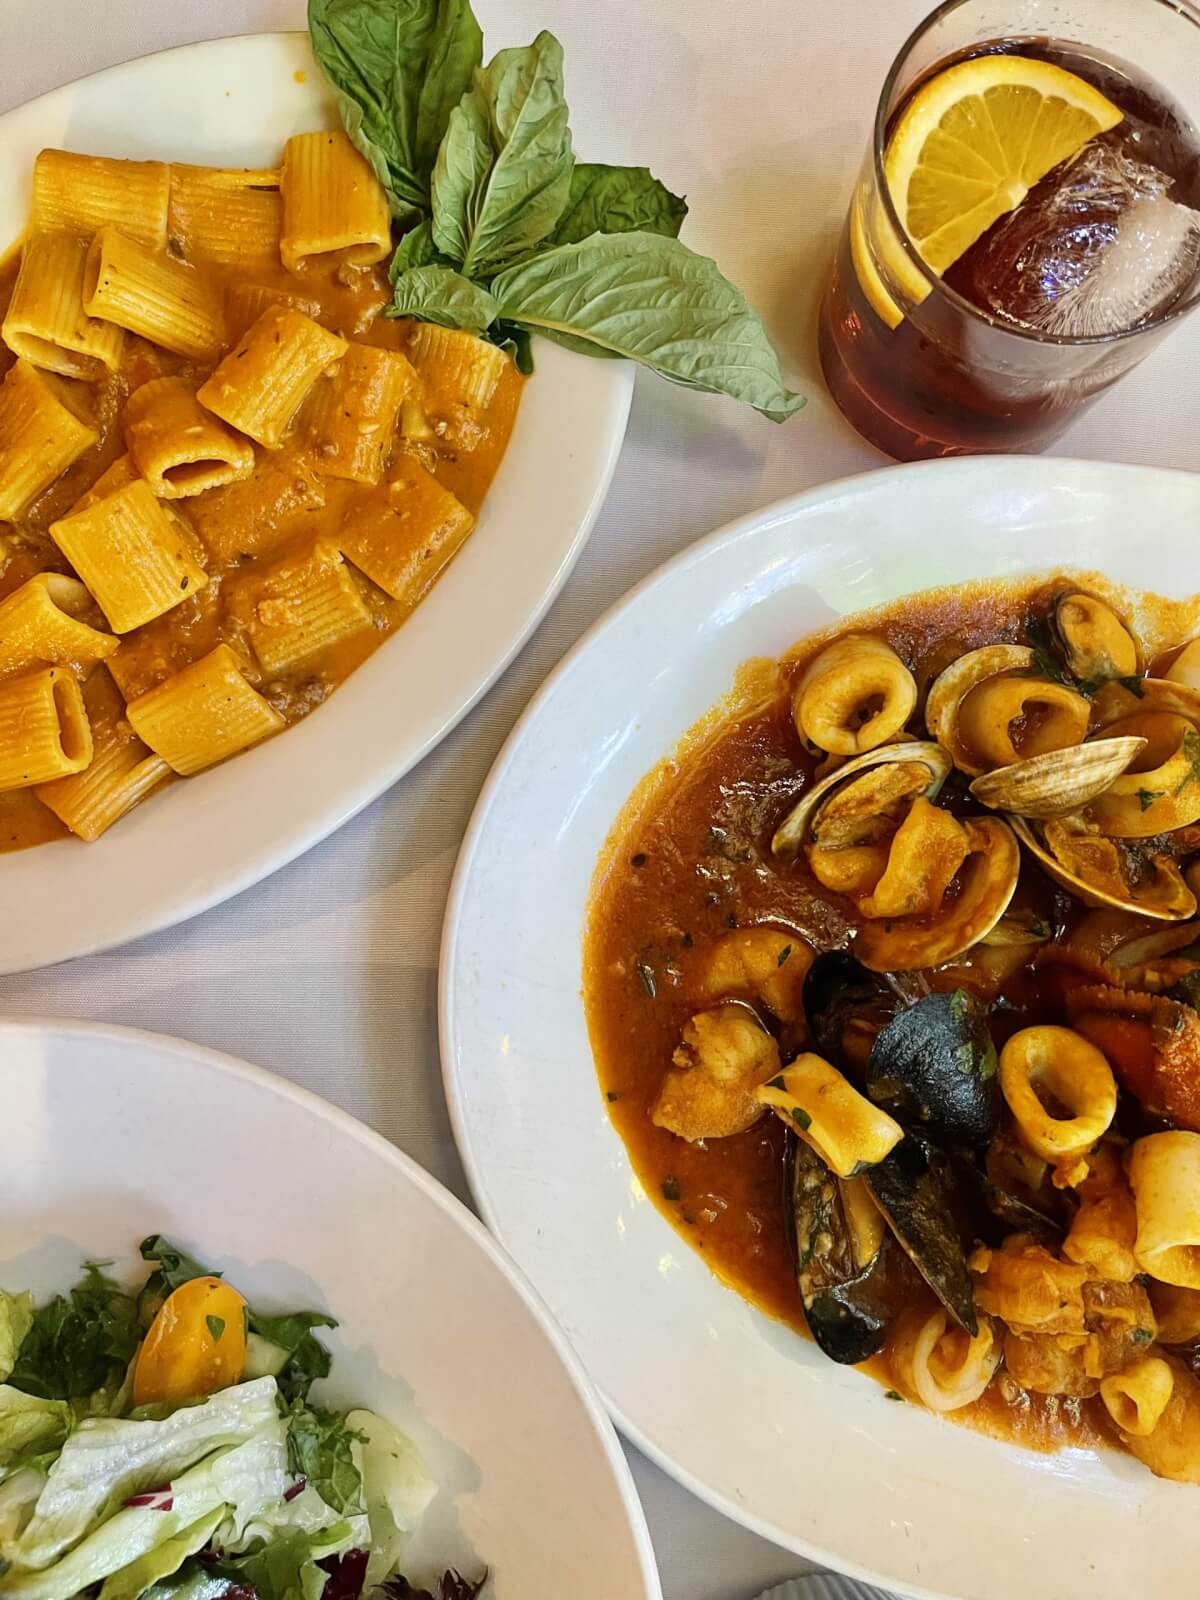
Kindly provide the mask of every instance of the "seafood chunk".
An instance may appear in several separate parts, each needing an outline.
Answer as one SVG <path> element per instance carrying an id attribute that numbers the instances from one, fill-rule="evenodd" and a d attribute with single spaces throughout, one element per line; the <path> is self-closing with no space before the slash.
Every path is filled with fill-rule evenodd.
<path id="1" fill-rule="evenodd" d="M 988 1386 L 1000 1362 L 1004 1350 L 996 1331 L 986 1317 L 979 1320 L 978 1331 L 972 1336 L 953 1324 L 943 1308 L 930 1313 L 911 1311 L 902 1317 L 891 1353 L 893 1365 L 904 1387 L 931 1410 L 944 1413 L 960 1409 L 976 1401 Z"/>
<path id="2" fill-rule="evenodd" d="M 1036 828 L 1018 815 L 1008 818 L 1014 833 L 1053 879 L 1089 907 L 1111 908 L 1162 921 L 1181 921 L 1195 916 L 1197 901 L 1174 860 L 1164 852 L 1107 838 L 1082 815 L 1048 820 Z"/>
<path id="3" fill-rule="evenodd" d="M 1027 1147 L 1046 1160 L 1058 1163 L 1083 1155 L 1104 1135 L 1116 1113 L 1117 1089 L 1111 1068 L 1101 1050 L 1078 1033 L 1062 1027 L 1044 1025 L 1020 1030 L 1005 1043 L 999 1062 L 1000 1087 Z"/>
<path id="4" fill-rule="evenodd" d="M 1093 596 L 1077 592 L 1061 595 L 1053 608 L 1052 625 L 1070 673 L 1080 681 L 1093 685 L 1108 679 L 1133 678 L 1139 671 L 1138 648 L 1132 635 L 1110 606 Z"/>
<path id="5" fill-rule="evenodd" d="M 970 1267 L 975 1276 L 975 1298 L 981 1310 L 1002 1320 L 1012 1331 L 1023 1334 L 1086 1334 L 1083 1287 L 1090 1277 L 1087 1268 L 1058 1260 L 1047 1248 L 1019 1235 L 1012 1235 L 997 1250 L 977 1249 L 970 1258 Z"/>
<path id="6" fill-rule="evenodd" d="M 754 1093 L 759 1086 L 780 1072 L 779 1047 L 747 1006 L 729 1004 L 696 1014 L 683 1028 L 681 1044 L 674 1053 L 652 1112 L 653 1123 L 691 1142 L 731 1136 L 749 1129 L 764 1112 Z"/>
<path id="7" fill-rule="evenodd" d="M 893 838 L 884 871 L 873 892 L 857 901 L 861 914 L 872 919 L 930 915 L 940 908 L 949 886 L 969 853 L 969 836 L 966 828 L 948 813 L 918 795 Z"/>
<path id="8" fill-rule="evenodd" d="M 903 1138 L 903 1129 L 883 1110 L 861 1095 L 834 1066 L 813 1053 L 799 1055 L 782 1073 L 757 1090 L 757 1101 L 777 1112 L 804 1142 L 812 1146 L 837 1176 L 847 1178 L 882 1160 Z"/>
<path id="9" fill-rule="evenodd" d="M 831 754 L 853 756 L 872 750 L 901 732 L 916 707 L 917 689 L 911 673 L 888 643 L 871 635 L 847 634 L 826 647 L 804 671 L 793 696 L 793 718 L 799 734 L 807 743 Z"/>
<path id="10" fill-rule="evenodd" d="M 769 926 L 756 926 L 731 931 L 718 939 L 709 952 L 699 979 L 701 998 L 710 1001 L 732 998 L 761 1001 L 781 1022 L 792 1023 L 803 1017 L 802 997 L 805 979 L 813 958 L 813 949 L 798 935 Z"/>

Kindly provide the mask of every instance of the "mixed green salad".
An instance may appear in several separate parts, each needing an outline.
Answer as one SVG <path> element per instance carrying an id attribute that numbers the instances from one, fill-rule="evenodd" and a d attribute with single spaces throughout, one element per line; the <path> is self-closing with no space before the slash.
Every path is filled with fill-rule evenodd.
<path id="1" fill-rule="evenodd" d="M 408 1541 L 437 1490 L 414 1444 L 387 1420 L 367 1410 L 333 1411 L 312 1400 L 312 1386 L 330 1372 L 331 1355 L 314 1330 L 338 1325 L 321 1311 L 263 1316 L 222 1278 L 156 1234 L 143 1241 L 140 1254 L 154 1268 L 138 1295 L 129 1294 L 103 1272 L 107 1263 L 86 1263 L 78 1286 L 38 1307 L 28 1292 L 0 1293 L 0 1597 L 4 1600 L 69 1600 L 84 1593 L 110 1600 L 350 1600 L 379 1589 L 379 1600 L 474 1600 L 485 1583 L 448 1570 L 431 1595 L 399 1574 Z"/>
<path id="2" fill-rule="evenodd" d="M 509 349 L 523 372 L 532 370 L 530 335 L 537 334 L 586 355 L 627 357 L 684 386 L 733 396 L 781 423 L 805 402 L 784 385 L 776 354 L 756 313 L 715 264 L 677 240 L 688 206 L 643 167 L 579 161 L 575 155 L 565 95 L 562 46 L 545 30 L 528 46 L 503 49 L 483 66 L 483 34 L 468 0 L 308 0 L 309 31 L 314 54 L 334 89 L 345 129 L 386 190 L 400 240 L 389 272 L 395 293 L 391 313 L 469 330 Z"/>

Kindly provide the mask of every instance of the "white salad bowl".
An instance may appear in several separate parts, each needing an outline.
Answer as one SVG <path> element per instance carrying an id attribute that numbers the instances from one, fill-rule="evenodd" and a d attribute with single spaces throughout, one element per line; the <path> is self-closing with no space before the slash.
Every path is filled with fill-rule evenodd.
<path id="1" fill-rule="evenodd" d="M 417 612 L 314 714 L 266 746 L 156 795 L 91 847 L 71 839 L 0 857 L 0 898 L 21 914 L 0 918 L 0 974 L 25 970 L 112 946 L 183 920 L 247 888 L 327 836 L 407 772 L 454 727 L 514 657 L 566 580 L 593 526 L 617 460 L 633 390 L 628 363 L 587 360 L 539 339 L 536 374 L 526 387 L 516 428 L 471 540 Z M 111 156 L 259 167 L 275 165 L 287 138 L 296 131 L 337 125 L 337 113 L 303 33 L 235 37 L 171 50 L 96 74 L 0 116 L 0 254 L 25 228 L 33 159 L 47 145 Z"/>
<path id="2" fill-rule="evenodd" d="M 387 1141 L 305 1091 L 209 1050 L 150 1034 L 85 1024 L 0 1022 L 0 1100 L 4 1105 L 5 1154 L 0 1166 L 0 1287 L 47 1297 L 76 1283 L 82 1259 L 112 1261 L 111 1274 L 137 1284 L 148 1271 L 136 1254 L 142 1237 L 159 1232 L 221 1271 L 264 1313 L 301 1308 L 329 1311 L 341 1325 L 320 1335 L 334 1354 L 332 1374 L 312 1395 L 340 1407 L 363 1405 L 391 1420 L 415 1441 L 440 1489 L 403 1563 L 423 1585 L 452 1565 L 473 1577 L 485 1563 L 493 1572 L 487 1600 L 661 1600 L 648 1534 L 621 1449 L 573 1354 L 534 1293 L 467 1210 Z"/>
<path id="3" fill-rule="evenodd" d="M 688 1487 L 745 1525 L 802 1553 L 909 1594 L 973 1600 L 1114 1600 L 1190 1592 L 1200 1555 L 1200 1491 L 1157 1479 L 1125 1454 L 1032 1453 L 888 1399 L 872 1378 L 830 1364 L 811 1343 L 765 1317 L 721 1284 L 646 1198 L 601 1102 L 580 995 L 584 910 L 600 850 L 633 788 L 732 687 L 737 666 L 754 656 L 773 656 L 834 618 L 934 585 L 1069 567 L 1178 597 L 1200 590 L 1200 477 L 1062 460 L 977 459 L 886 470 L 822 488 L 738 522 L 693 546 L 633 591 L 589 633 L 539 693 L 496 762 L 461 851 L 444 933 L 441 975 L 441 1035 L 446 1085 L 460 1150 L 481 1212 L 553 1308 L 626 1434 Z"/>

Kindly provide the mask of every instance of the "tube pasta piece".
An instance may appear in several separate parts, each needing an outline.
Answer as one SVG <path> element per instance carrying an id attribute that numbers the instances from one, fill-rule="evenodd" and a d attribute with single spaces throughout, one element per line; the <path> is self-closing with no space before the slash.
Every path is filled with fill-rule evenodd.
<path id="1" fill-rule="evenodd" d="M 88 242 L 74 234 L 35 232 L 23 242 L 20 268 L 2 328 L 4 341 L 17 356 L 69 378 L 91 380 L 119 366 L 125 332 L 117 326 L 88 316 L 82 305 Z"/>
<path id="2" fill-rule="evenodd" d="M 220 353 L 225 337 L 222 297 L 212 282 L 181 261 L 163 252 L 154 251 L 116 227 L 106 227 L 96 234 L 89 249 L 84 280 L 84 308 L 89 315 L 113 323 L 183 357 L 198 361 L 211 361 Z"/>
<path id="3" fill-rule="evenodd" d="M 409 339 L 409 354 L 423 384 L 424 411 L 436 434 L 446 435 L 461 448 L 474 449 L 481 434 L 483 414 L 489 406 L 510 359 L 500 348 L 467 332 L 424 323 L 415 327 Z M 410 423 L 406 417 L 405 433 L 410 434 Z"/>
<path id="4" fill-rule="evenodd" d="M 757 1087 L 780 1070 L 779 1048 L 748 1007 L 732 1004 L 696 1014 L 683 1027 L 681 1045 L 675 1050 L 651 1114 L 654 1123 L 690 1142 L 742 1133 L 762 1116 L 763 1107 L 754 1094 Z"/>
<path id="5" fill-rule="evenodd" d="M 391 220 L 387 197 L 369 165 L 344 132 L 320 131 L 294 135 L 286 144 L 280 182 L 283 206 L 281 256 L 289 271 L 298 271 L 314 258 L 334 256 L 354 266 L 367 266 L 385 259 L 391 247 Z"/>
<path id="6" fill-rule="evenodd" d="M 113 462 L 92 485 L 71 507 L 69 515 L 84 510 L 122 489 L 139 480 L 140 475 L 130 456 L 126 454 Z"/>
<path id="7" fill-rule="evenodd" d="M 950 814 L 919 795 L 892 839 L 885 870 L 872 893 L 856 902 L 861 915 L 873 919 L 931 915 L 940 909 L 948 887 L 969 855 L 969 838 L 966 828 Z"/>
<path id="8" fill-rule="evenodd" d="M 1161 1343 L 1170 1346 L 1185 1346 L 1200 1342 L 1200 1291 L 1159 1282 L 1151 1281 L 1149 1285 L 1149 1295 L 1158 1326 L 1158 1336 Z"/>
<path id="9" fill-rule="evenodd" d="M 1109 1064 L 1099 1049 L 1074 1031 L 1052 1025 L 1022 1029 L 1007 1042 L 1000 1053 L 999 1072 L 1001 1089 L 1020 1130 L 1021 1137 L 1031 1150 L 1049 1161 L 1059 1162 L 1084 1154 L 1108 1129 L 1116 1110 L 1116 1084 Z M 1058 1117 L 1047 1109 L 1044 1097 L 1049 1097 L 1068 1114 Z"/>
<path id="10" fill-rule="evenodd" d="M 903 1130 L 887 1113 L 864 1097 L 832 1065 L 816 1054 L 806 1053 L 797 1057 L 780 1075 L 756 1090 L 759 1103 L 772 1109 L 814 1149 L 838 1177 L 846 1178 L 882 1160 L 903 1139 Z"/>
<path id="11" fill-rule="evenodd" d="M 721 936 L 708 952 L 699 975 L 698 990 L 705 1001 L 733 998 L 761 1001 L 782 1022 L 793 1023 L 803 1019 L 803 985 L 814 956 L 812 947 L 797 935 L 769 926 L 759 926 L 733 930 Z"/>
<path id="12" fill-rule="evenodd" d="M 835 755 L 854 756 L 873 749 L 899 734 L 916 708 L 917 690 L 912 674 L 886 642 L 871 635 L 848 634 L 830 644 L 811 662 L 799 680 L 793 698 L 793 718 L 800 736 L 812 745 Z"/>
<path id="13" fill-rule="evenodd" d="M 170 168 L 163 162 L 118 160 L 48 148 L 41 151 L 34 165 L 30 225 L 37 230 L 65 230 L 88 236 L 111 224 L 119 225 L 124 233 L 148 249 L 162 249 L 166 244 Z"/>
<path id="14" fill-rule="evenodd" d="M 0 385 L 0 521 L 13 521 L 100 437 L 96 429 L 80 417 L 66 386 L 24 360 L 17 360 Z"/>
<path id="15" fill-rule="evenodd" d="M 991 677 L 968 692 L 958 706 L 955 739 L 987 769 L 1007 767 L 1026 759 L 1079 744 L 1087 737 L 1091 714 L 1089 702 L 1075 690 L 1049 680 L 1004 674 Z M 1012 730 L 1021 728 L 1019 749 Z"/>
<path id="16" fill-rule="evenodd" d="M 170 777 L 170 767 L 138 739 L 125 718 L 125 705 L 106 667 L 99 667 L 89 675 L 83 689 L 83 700 L 92 730 L 94 754 L 90 765 L 82 772 L 38 785 L 34 791 L 38 800 L 56 815 L 75 835 L 92 842 Z"/>
<path id="17" fill-rule="evenodd" d="M 338 544 L 349 560 L 392 598 L 411 610 L 424 596 L 476 526 L 471 512 L 415 460 L 402 456 L 387 473 L 385 494 L 362 495 L 348 508 L 338 535 Z"/>
<path id="18" fill-rule="evenodd" d="M 314 388 L 306 410 L 307 430 L 313 445 L 321 473 L 370 485 L 379 484 L 394 444 L 397 422 L 403 401 L 419 382 L 409 361 L 399 353 L 352 343 L 334 373 Z"/>
<path id="19" fill-rule="evenodd" d="M 88 766 L 93 756 L 92 737 L 78 680 L 69 669 L 55 666 L 17 676 L 0 684 L 0 792 L 30 787 L 57 777 L 79 772 Z"/>
<path id="20" fill-rule="evenodd" d="M 981 1317 L 977 1333 L 973 1337 L 951 1322 L 944 1307 L 930 1313 L 909 1311 L 902 1319 L 891 1352 L 893 1364 L 902 1384 L 930 1410 L 943 1413 L 958 1410 L 977 1401 L 986 1389 L 999 1366 L 1003 1349 L 989 1320 Z"/>
<path id="21" fill-rule="evenodd" d="M 282 221 L 278 171 L 218 168 L 176 163 L 170 166 L 170 189 L 168 227 L 171 239 L 189 262 L 239 268 L 248 271 L 279 267 L 279 243 Z"/>
<path id="22" fill-rule="evenodd" d="M 1158 1476 L 1192 1484 L 1200 1484 L 1200 1383 L 1184 1364 L 1173 1357 L 1162 1356 L 1171 1373 L 1172 1383 L 1170 1396 L 1152 1431 L 1145 1435 L 1123 1432 L 1123 1442 L 1132 1454 Z"/>
<path id="23" fill-rule="evenodd" d="M 1174 1386 L 1174 1374 L 1167 1362 L 1159 1357 L 1149 1356 L 1138 1362 L 1126 1371 L 1103 1379 L 1100 1384 L 1101 1398 L 1111 1418 L 1124 1435 L 1144 1438 L 1153 1434 L 1170 1402 Z"/>
<path id="24" fill-rule="evenodd" d="M 263 313 L 197 392 L 200 404 L 270 450 L 279 448 L 298 408 L 317 379 L 347 353 L 347 342 L 296 310 L 275 305 Z"/>
<path id="25" fill-rule="evenodd" d="M 185 525 L 156 498 L 149 484 L 139 479 L 121 490 L 51 525 L 50 535 L 89 589 L 115 632 L 125 634 L 180 604 L 208 582 L 207 574 L 194 557 Z"/>
<path id="26" fill-rule="evenodd" d="M 285 728 L 284 718 L 246 681 L 233 650 L 224 644 L 127 705 L 128 721 L 140 739 L 178 774 L 189 776 L 240 752 Z"/>
<path id="27" fill-rule="evenodd" d="M 185 498 L 250 476 L 255 466 L 253 446 L 198 403 L 192 387 L 180 377 L 163 377 L 142 385 L 129 396 L 124 413 L 125 435 L 133 465 L 158 497 L 166 499 Z"/>
<path id="28" fill-rule="evenodd" d="M 35 575 L 0 603 L 0 675 L 7 675 L 37 664 L 93 663 L 111 655 L 118 647 L 118 639 L 94 628 L 81 619 L 91 608 L 92 600 L 82 582 L 61 574 L 45 572 Z"/>
<path id="29" fill-rule="evenodd" d="M 1183 1131 L 1169 1131 L 1144 1137 L 1133 1144 L 1128 1172 L 1135 1199 L 1138 1225 L 1135 1252 L 1143 1270 L 1156 1280 L 1186 1288 L 1200 1289 L 1200 1134 Z"/>
<path id="30" fill-rule="evenodd" d="M 286 288 L 279 285 L 237 280 L 229 284 L 226 291 L 225 306 L 227 337 L 236 344 L 265 311 L 273 307 L 280 307 L 293 309 L 318 321 L 323 310 L 320 301 L 312 296 L 305 294 L 301 288 Z"/>
<path id="31" fill-rule="evenodd" d="M 352 573 L 337 547 L 319 540 L 262 571 L 249 574 L 237 581 L 229 600 L 230 615 L 244 624 L 259 662 L 266 674 L 274 675 L 298 667 L 336 643 L 371 629 L 373 620 Z"/>
<path id="32" fill-rule="evenodd" d="M 1089 1176 L 1078 1186 L 1079 1208 L 1063 1241 L 1062 1252 L 1067 1259 L 1089 1268 L 1100 1278 L 1121 1283 L 1131 1283 L 1140 1270 L 1134 1250 L 1137 1228 L 1137 1219 L 1133 1196 L 1116 1153 L 1110 1145 L 1102 1144 L 1089 1164 Z"/>

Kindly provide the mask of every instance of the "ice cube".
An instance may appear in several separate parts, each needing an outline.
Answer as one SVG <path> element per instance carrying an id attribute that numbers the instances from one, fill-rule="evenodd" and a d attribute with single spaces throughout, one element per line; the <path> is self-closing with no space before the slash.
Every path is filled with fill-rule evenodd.
<path id="1" fill-rule="evenodd" d="M 973 301 L 1006 320 L 1058 337 L 1106 336 L 1129 330 L 1171 307 L 1200 269 L 1200 214 L 1168 197 L 1173 180 L 1107 137 L 1093 142 L 1042 180 L 1018 208 L 1000 221 L 966 260 L 963 287 Z"/>

